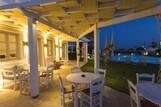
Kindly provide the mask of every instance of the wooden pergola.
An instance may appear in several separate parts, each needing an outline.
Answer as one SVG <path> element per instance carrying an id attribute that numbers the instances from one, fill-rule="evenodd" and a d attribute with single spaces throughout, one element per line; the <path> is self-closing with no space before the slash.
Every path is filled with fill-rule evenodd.
<path id="1" fill-rule="evenodd" d="M 150 16 L 156 16 L 161 14 L 161 6 L 159 5 L 160 1 L 158 0 L 28 0 L 26 1 L 19 1 L 2 5 L 0 7 L 1 11 L 0 12 L 0 20 L 2 24 L 9 25 L 13 23 L 12 27 L 26 28 L 27 26 L 28 32 L 29 43 L 30 55 L 30 61 L 31 69 L 30 67 L 31 75 L 31 96 L 34 97 L 39 95 L 38 83 L 37 64 L 36 52 L 35 47 L 36 49 L 35 31 L 46 32 L 50 32 L 52 36 L 57 36 L 63 40 L 70 41 L 75 41 L 77 44 L 77 66 L 79 66 L 79 58 L 80 60 L 79 51 L 80 53 L 79 45 L 80 39 L 90 32 L 94 32 L 94 67 L 95 69 L 99 68 L 99 60 L 100 54 L 99 56 L 100 51 L 99 46 L 99 28 L 112 25 L 114 24 L 121 23 L 137 19 Z M 84 46 L 87 47 L 87 42 Z"/>

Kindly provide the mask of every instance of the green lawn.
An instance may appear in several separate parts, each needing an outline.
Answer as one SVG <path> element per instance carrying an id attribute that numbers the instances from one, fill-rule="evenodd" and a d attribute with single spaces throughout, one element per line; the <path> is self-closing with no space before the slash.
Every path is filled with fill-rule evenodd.
<path id="1" fill-rule="evenodd" d="M 136 65 L 132 64 L 128 64 L 115 62 L 108 62 L 108 64 L 103 63 L 103 61 L 101 61 L 101 68 L 106 69 L 107 71 L 106 80 L 105 84 L 108 86 L 112 87 L 112 88 L 122 92 L 128 93 L 128 89 L 127 80 L 128 79 L 134 82 L 135 84 L 136 82 L 136 73 L 155 73 L 157 75 L 159 69 L 159 65 L 146 65 L 134 64 Z M 89 62 L 81 68 L 84 72 L 93 72 L 94 70 L 94 65 L 93 60 L 89 60 Z"/>

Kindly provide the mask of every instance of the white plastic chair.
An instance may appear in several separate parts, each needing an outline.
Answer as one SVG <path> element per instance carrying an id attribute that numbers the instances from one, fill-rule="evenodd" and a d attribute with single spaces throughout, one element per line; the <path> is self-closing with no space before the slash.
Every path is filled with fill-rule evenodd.
<path id="1" fill-rule="evenodd" d="M 46 65 L 49 66 L 54 64 L 54 59 L 51 57 L 47 57 L 46 60 Z"/>
<path id="2" fill-rule="evenodd" d="M 48 88 L 49 82 L 52 81 L 53 81 L 53 76 L 54 66 L 52 65 L 48 66 L 47 65 L 47 70 L 43 72 L 40 74 L 40 78 L 45 78 L 46 84 L 46 88 Z"/>
<path id="3" fill-rule="evenodd" d="M 23 93 L 28 91 L 28 93 L 29 95 L 29 78 L 30 80 L 29 75 L 29 70 L 20 68 L 17 69 L 17 70 L 19 78 L 20 88 L 20 94 L 25 94 Z M 27 89 L 28 87 L 28 90 Z"/>
<path id="4" fill-rule="evenodd" d="M 131 107 L 134 107 L 133 101 L 134 102 L 136 103 L 137 107 L 141 107 L 140 101 L 140 97 L 139 96 L 137 90 L 135 86 L 132 82 L 128 80 L 128 84 L 130 97 Z"/>
<path id="5" fill-rule="evenodd" d="M 104 69 L 100 69 L 100 68 L 96 70 L 96 73 L 101 75 L 101 76 L 103 79 L 103 85 L 104 86 L 105 82 L 106 76 L 106 70 Z M 105 88 L 103 87 L 103 89 Z"/>
<path id="6" fill-rule="evenodd" d="M 136 73 L 137 81 L 137 83 L 142 83 L 149 82 L 154 83 L 155 81 L 155 74 L 148 74 L 144 73 L 142 74 Z"/>
<path id="7" fill-rule="evenodd" d="M 3 83 L 2 83 L 4 87 L 5 81 L 10 80 L 8 81 L 13 81 L 14 82 L 13 89 L 16 90 L 16 88 L 18 76 L 17 71 L 16 73 L 17 66 L 13 66 L 5 68 L 4 68 L 1 75 L 2 75 L 2 79 Z"/>
<path id="8" fill-rule="evenodd" d="M 71 68 L 71 73 L 77 73 L 82 72 L 80 68 L 81 67 L 74 66 L 76 67 Z"/>
<path id="9" fill-rule="evenodd" d="M 102 76 L 105 80 L 106 76 L 106 70 L 104 69 L 100 69 L 100 68 L 96 70 L 96 73 L 102 75 Z"/>
<path id="10" fill-rule="evenodd" d="M 157 78 L 157 83 L 161 84 L 161 69 L 158 73 Z M 161 67 L 161 66 L 160 65 L 160 67 Z"/>
<path id="11" fill-rule="evenodd" d="M 97 79 L 90 82 L 90 88 L 88 88 L 84 90 L 80 91 L 80 97 L 81 95 L 80 100 L 80 107 L 84 107 L 89 105 L 89 107 L 96 107 L 94 106 L 102 107 L 102 92 L 103 88 L 102 90 L 103 86 L 103 79 L 101 78 L 97 78 Z"/>
<path id="12" fill-rule="evenodd" d="M 64 107 L 68 107 L 66 106 L 67 100 L 68 97 L 68 100 L 74 98 L 70 96 L 73 95 L 74 90 L 72 86 L 68 87 L 65 87 L 64 84 L 62 77 L 59 75 L 60 87 L 60 92 L 61 102 L 61 106 Z"/>

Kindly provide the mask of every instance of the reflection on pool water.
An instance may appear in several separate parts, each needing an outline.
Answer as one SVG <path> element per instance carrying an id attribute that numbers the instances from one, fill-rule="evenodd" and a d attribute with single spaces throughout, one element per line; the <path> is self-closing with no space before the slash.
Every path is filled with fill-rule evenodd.
<path id="1" fill-rule="evenodd" d="M 158 57 L 147 56 L 137 55 L 114 55 L 116 56 L 111 56 L 110 59 L 112 61 L 123 62 L 127 62 L 140 63 L 140 62 L 154 64 L 159 64 L 160 62 L 160 58 Z"/>

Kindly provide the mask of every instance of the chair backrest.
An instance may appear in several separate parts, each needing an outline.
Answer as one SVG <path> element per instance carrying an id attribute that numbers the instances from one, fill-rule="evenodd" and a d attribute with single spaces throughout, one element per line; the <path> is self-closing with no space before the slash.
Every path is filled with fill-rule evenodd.
<path id="1" fill-rule="evenodd" d="M 92 96 L 96 94 L 102 94 L 103 86 L 103 78 L 98 78 L 96 79 L 91 81 L 90 84 L 90 96 Z"/>
<path id="2" fill-rule="evenodd" d="M 96 70 L 96 73 L 102 75 L 105 80 L 106 74 L 106 70 L 104 69 L 100 69 L 100 68 Z"/>
<path id="3" fill-rule="evenodd" d="M 157 78 L 157 83 L 161 84 L 161 69 L 158 73 Z"/>
<path id="4" fill-rule="evenodd" d="M 71 68 L 71 73 L 77 73 L 82 72 L 80 68 L 81 67 L 74 66 L 76 67 Z"/>
<path id="5" fill-rule="evenodd" d="M 29 70 L 21 68 L 17 68 L 18 77 L 20 80 L 23 79 L 29 79 Z"/>
<path id="6" fill-rule="evenodd" d="M 65 89 L 64 91 L 64 83 L 62 78 L 59 74 L 59 77 L 60 87 L 61 93 L 64 93 Z"/>
<path id="7" fill-rule="evenodd" d="M 47 65 L 47 73 L 49 74 L 53 73 L 54 67 L 53 65 L 49 65 L 48 67 Z"/>
<path id="8" fill-rule="evenodd" d="M 147 82 L 151 82 L 154 83 L 155 81 L 155 74 L 148 74 L 144 73 L 142 74 L 136 73 L 137 81 L 137 83 Z"/>
<path id="9" fill-rule="evenodd" d="M 51 57 L 47 57 L 46 60 L 46 65 L 50 65 L 54 64 L 54 59 Z"/>
<path id="10" fill-rule="evenodd" d="M 137 90 L 134 84 L 129 80 L 126 82 L 128 82 L 129 92 L 130 96 L 133 101 L 135 101 L 135 103 L 138 103 L 139 99 Z"/>
<path id="11" fill-rule="evenodd" d="M 10 76 L 8 77 L 13 77 L 13 79 L 16 75 L 17 66 L 15 65 L 10 67 L 4 68 L 2 69 L 4 69 L 2 73 L 2 77 L 4 78 Z"/>
<path id="12" fill-rule="evenodd" d="M 17 68 L 17 65 L 12 65 L 14 66 L 10 66 L 2 69 L 7 70 L 8 70 L 12 72 L 15 72 Z"/>

